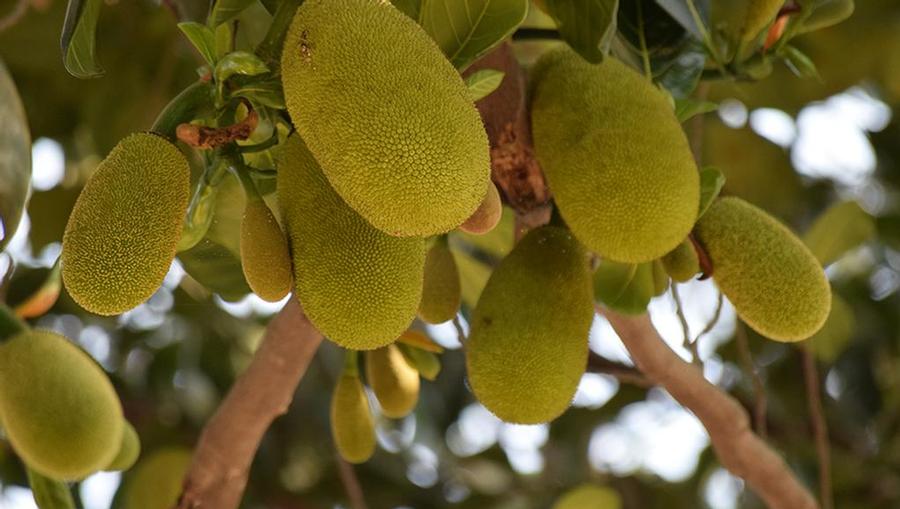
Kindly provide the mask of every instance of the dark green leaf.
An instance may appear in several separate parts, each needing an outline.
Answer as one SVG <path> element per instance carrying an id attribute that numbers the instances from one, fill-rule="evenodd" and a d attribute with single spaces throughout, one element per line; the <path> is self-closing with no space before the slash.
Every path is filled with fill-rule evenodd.
<path id="1" fill-rule="evenodd" d="M 703 114 L 715 111 L 718 109 L 718 104 L 713 102 L 693 99 L 691 98 L 683 98 L 681 99 L 675 99 L 675 111 L 677 119 L 682 123 L 697 115 Z"/>
<path id="2" fill-rule="evenodd" d="M 216 0 L 210 17 L 212 26 L 215 27 L 232 19 L 239 15 L 241 12 L 252 4 L 255 0 Z"/>
<path id="3" fill-rule="evenodd" d="M 280 79 L 272 79 L 260 80 L 255 78 L 244 80 L 240 80 L 238 76 L 233 79 L 235 88 L 231 90 L 231 96 L 236 97 L 244 97 L 255 103 L 277 109 L 284 109 L 285 105 L 281 83 Z"/>
<path id="4" fill-rule="evenodd" d="M 177 25 L 209 65 L 214 66 L 216 61 L 215 48 L 215 34 L 208 26 L 194 22 L 184 22 Z"/>
<path id="5" fill-rule="evenodd" d="M 848 252 L 858 247 L 873 237 L 876 230 L 874 219 L 868 214 L 854 201 L 843 201 L 832 206 L 820 215 L 804 236 L 804 241 L 823 266 L 832 263 Z"/>
<path id="6" fill-rule="evenodd" d="M 96 28 L 103 0 L 69 0 L 61 38 L 61 46 L 64 64 L 68 72 L 77 78 L 91 78 L 100 76 L 104 74 L 104 70 L 99 64 L 96 53 Z"/>
<path id="7" fill-rule="evenodd" d="M 265 73 L 270 70 L 265 63 L 255 55 L 251 53 L 243 51 L 235 51 L 228 54 L 219 60 L 215 67 L 214 74 L 217 83 L 221 84 L 230 77 L 237 74 L 252 76 Z"/>
<path id="8" fill-rule="evenodd" d="M 815 63 L 804 53 L 795 47 L 788 45 L 783 47 L 783 53 L 786 63 L 797 76 L 805 78 L 812 78 L 822 80 Z"/>
<path id="9" fill-rule="evenodd" d="M 64 482 L 48 478 L 27 467 L 27 473 L 29 482 L 36 504 L 39 509 L 75 509 L 75 503 L 68 485 Z"/>
<path id="10" fill-rule="evenodd" d="M 4 64 L 0 60 L 0 116 L 3 120 L 0 124 L 0 251 L 6 246 L 17 230 L 28 194 L 31 177 L 31 139 L 24 109 L 14 83 Z"/>
<path id="11" fill-rule="evenodd" d="M 626 264 L 603 260 L 598 267 L 594 275 L 594 292 L 595 300 L 616 311 L 628 314 L 639 314 L 645 312 L 648 304 L 656 292 L 657 286 L 654 275 L 652 262 L 635 265 L 631 264 Z"/>
<path id="12" fill-rule="evenodd" d="M 420 21 L 421 7 L 423 0 L 392 0 L 393 5 L 399 10 L 411 18 L 418 22 Z"/>
<path id="13" fill-rule="evenodd" d="M 714 167 L 705 167 L 700 170 L 700 202 L 698 218 L 704 214 L 720 192 L 725 183 L 725 177 L 720 170 Z"/>
<path id="14" fill-rule="evenodd" d="M 225 301 L 235 301 L 239 300 L 249 293 L 250 289 L 244 278 L 239 257 L 232 251 L 207 237 L 189 250 L 179 253 L 178 257 L 187 273 L 198 282 L 212 292 L 219 294 Z"/>
<path id="15" fill-rule="evenodd" d="M 470 97 L 473 101 L 477 101 L 487 96 L 499 87 L 506 73 L 493 69 L 484 69 L 473 73 L 465 79 L 469 92 Z"/>
<path id="16" fill-rule="evenodd" d="M 557 22 L 561 37 L 586 60 L 598 64 L 608 53 L 616 32 L 617 20 L 617 13 L 619 6 L 618 0 L 544 0 L 551 17 Z"/>

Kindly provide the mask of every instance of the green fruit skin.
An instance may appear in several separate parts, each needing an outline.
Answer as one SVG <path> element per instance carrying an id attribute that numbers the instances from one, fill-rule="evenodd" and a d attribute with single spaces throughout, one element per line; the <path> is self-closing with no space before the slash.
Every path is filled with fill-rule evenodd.
<path id="1" fill-rule="evenodd" d="M 443 323 L 454 318 L 460 307 L 461 295 L 460 277 L 454 256 L 445 241 L 439 241 L 428 250 L 425 262 L 423 292 L 417 315 L 424 321 L 433 324 Z"/>
<path id="2" fill-rule="evenodd" d="M 36 330 L 22 333 L 0 346 L 0 418 L 12 447 L 24 462 L 40 474 L 59 480 L 79 480 L 107 466 L 116 455 L 122 442 L 123 422 L 122 408 L 116 393 L 105 373 L 84 351 L 64 337 L 49 331 Z"/>
<path id="3" fill-rule="evenodd" d="M 669 287 L 669 276 L 665 270 L 661 262 L 658 260 L 653 262 L 652 267 L 652 272 L 654 287 L 653 296 L 661 296 Z"/>
<path id="4" fill-rule="evenodd" d="M 806 246 L 786 227 L 760 209 L 738 198 L 728 197 L 715 201 L 698 222 L 695 234 L 711 260 L 714 279 L 721 290 L 734 306 L 739 316 L 761 335 L 780 341 L 798 341 L 809 337 L 821 328 L 829 313 L 831 301 L 830 285 L 820 264 Z"/>
<path id="5" fill-rule="evenodd" d="M 504 421 L 521 424 L 532 424 L 550 421 L 560 415 L 570 404 L 586 366 L 588 351 L 588 335 L 593 316 L 592 287 L 584 249 L 567 230 L 547 225 L 529 232 L 493 272 L 473 313 L 471 334 L 465 346 L 469 384 L 477 399 L 489 410 Z"/>
<path id="6" fill-rule="evenodd" d="M 401 345 L 402 352 L 407 360 L 419 373 L 421 377 L 433 382 L 440 373 L 442 366 L 439 357 L 434 353 L 406 345 Z"/>
<path id="7" fill-rule="evenodd" d="M 477 235 L 483 235 L 493 230 L 499 222 L 502 216 L 502 201 L 496 186 L 492 182 L 488 187 L 488 192 L 477 209 L 465 222 L 460 225 L 459 229 L 465 232 Z"/>
<path id="8" fill-rule="evenodd" d="M 326 176 L 341 197 L 375 227 L 397 236 L 426 236 L 446 232 L 459 226 L 477 209 L 488 187 L 490 170 L 489 144 L 481 119 L 460 76 L 428 34 L 418 24 L 388 3 L 371 0 L 307 0 L 298 10 L 285 40 L 281 70 L 286 103 L 295 126 L 321 165 Z"/>
<path id="9" fill-rule="evenodd" d="M 686 240 L 681 243 L 672 251 L 661 258 L 661 262 L 667 274 L 676 282 L 685 282 L 690 280 L 700 271 L 699 260 L 698 256 L 690 240 Z"/>
<path id="10" fill-rule="evenodd" d="M 182 448 L 167 448 L 156 451 L 138 463 L 132 471 L 132 475 L 126 478 L 125 484 L 124 509 L 170 509 L 175 506 L 182 491 L 183 482 L 192 460 L 192 455 L 190 451 Z"/>
<path id="11" fill-rule="evenodd" d="M 409 364 L 398 347 L 393 344 L 383 348 L 366 352 L 366 379 L 378 400 L 384 415 L 390 418 L 398 419 L 406 416 L 414 409 L 418 400 L 420 385 L 419 374 L 417 370 Z"/>
<path id="12" fill-rule="evenodd" d="M 174 258 L 188 204 L 190 188 L 190 170 L 187 160 L 177 147 L 162 137 L 147 133 L 137 133 L 124 138 L 100 164 L 78 197 L 65 230 L 62 249 L 62 278 L 71 297 L 86 310 L 101 315 L 114 315 L 132 308 L 146 300 L 159 288 Z"/>
<path id="13" fill-rule="evenodd" d="M 342 458 L 351 463 L 363 463 L 371 457 L 375 449 L 375 438 L 374 423 L 365 391 L 362 384 L 357 376 L 342 375 L 336 384 L 332 398 L 330 411 L 332 436 L 338 451 Z"/>
<path id="14" fill-rule="evenodd" d="M 131 468 L 135 463 L 140 455 L 141 447 L 139 436 L 133 426 L 124 420 L 122 440 L 119 450 L 116 456 L 104 470 L 109 471 L 122 471 Z"/>
<path id="15" fill-rule="evenodd" d="M 296 293 L 312 323 L 331 340 L 346 348 L 364 350 L 378 348 L 394 341 L 413 322 L 421 299 L 426 251 L 424 239 L 392 237 L 373 227 L 343 202 L 329 185 L 315 160 L 298 136 L 291 136 L 283 145 L 278 158 L 278 199 L 292 252 Z"/>
<path id="16" fill-rule="evenodd" d="M 533 74 L 537 80 L 532 103 L 532 122 L 536 152 L 563 218 L 581 242 L 601 256 L 618 262 L 639 263 L 653 260 L 672 250 L 691 230 L 699 209 L 699 175 L 686 138 L 667 98 L 646 79 L 613 57 L 598 65 L 589 64 L 567 47 L 546 53 L 538 63 Z"/>
<path id="17" fill-rule="evenodd" d="M 552 509 L 622 509 L 622 502 L 621 498 L 617 492 L 611 488 L 588 484 L 584 484 L 569 491 L 557 500 Z"/>
<path id="18" fill-rule="evenodd" d="M 292 280 L 290 255 L 286 238 L 273 214 L 262 199 L 257 198 L 248 200 L 242 220 L 240 248 L 243 273 L 251 289 L 262 299 L 271 302 L 279 301 L 289 293 Z"/>

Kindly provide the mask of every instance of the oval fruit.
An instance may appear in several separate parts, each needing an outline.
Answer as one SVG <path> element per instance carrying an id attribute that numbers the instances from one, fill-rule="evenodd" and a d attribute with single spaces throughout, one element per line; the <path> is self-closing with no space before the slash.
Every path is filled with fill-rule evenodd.
<path id="1" fill-rule="evenodd" d="M 120 471 L 129 469 L 135 464 L 140 454 L 141 446 L 139 437 L 133 426 L 127 421 L 123 421 L 123 431 L 121 443 L 118 453 L 110 463 L 103 469 L 107 471 Z"/>
<path id="2" fill-rule="evenodd" d="M 409 364 L 398 347 L 392 344 L 383 348 L 366 352 L 366 379 L 379 402 L 383 414 L 388 417 L 398 419 L 406 416 L 414 409 L 418 399 L 420 385 L 419 374 L 415 368 Z"/>
<path id="3" fill-rule="evenodd" d="M 192 457 L 191 451 L 180 448 L 166 448 L 154 452 L 149 456 L 138 463 L 130 477 L 126 478 L 125 487 L 124 505 L 125 509 L 170 509 L 175 506 L 182 491 L 183 482 L 191 463 Z"/>
<path id="4" fill-rule="evenodd" d="M 419 305 L 418 314 L 423 321 L 434 324 L 442 323 L 454 318 L 459 309 L 461 300 L 461 290 L 459 273 L 453 254 L 449 248 L 446 238 L 440 238 L 428 251 L 425 262 L 422 299 Z"/>
<path id="5" fill-rule="evenodd" d="M 482 235 L 487 233 L 494 229 L 499 222 L 502 216 L 502 202 L 496 186 L 492 182 L 488 187 L 488 192 L 476 210 L 465 222 L 460 225 L 459 229 L 465 232 L 478 235 Z"/>
<path id="6" fill-rule="evenodd" d="M 361 463 L 367 461 L 375 451 L 375 437 L 374 424 L 365 390 L 357 375 L 345 373 L 338 380 L 332 397 L 330 414 L 332 435 L 338 451 L 342 458 L 351 463 Z"/>
<path id="7" fill-rule="evenodd" d="M 289 293 L 292 280 L 290 255 L 286 238 L 274 216 L 260 196 L 248 196 L 241 225 L 241 238 L 240 245 L 242 269 L 248 285 L 262 299 L 271 302 L 279 301 Z"/>
<path id="8" fill-rule="evenodd" d="M 665 255 L 661 258 L 661 262 L 667 274 L 676 282 L 685 282 L 689 280 L 700 271 L 699 259 L 691 241 L 687 239 L 679 244 L 676 248 Z"/>

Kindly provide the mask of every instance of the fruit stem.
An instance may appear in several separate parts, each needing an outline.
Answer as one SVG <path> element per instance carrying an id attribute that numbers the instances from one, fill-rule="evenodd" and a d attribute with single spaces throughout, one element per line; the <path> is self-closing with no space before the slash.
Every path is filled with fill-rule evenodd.
<path id="1" fill-rule="evenodd" d="M 165 136 L 173 142 L 176 138 L 176 130 L 178 125 L 195 119 L 201 111 L 212 108 L 212 89 L 208 83 L 201 80 L 187 87 L 169 102 L 159 115 L 150 130 L 155 133 Z"/>
<path id="2" fill-rule="evenodd" d="M 358 352 L 354 350 L 347 349 L 345 353 L 344 358 L 344 363 L 342 375 L 343 376 L 359 377 L 358 358 Z"/>

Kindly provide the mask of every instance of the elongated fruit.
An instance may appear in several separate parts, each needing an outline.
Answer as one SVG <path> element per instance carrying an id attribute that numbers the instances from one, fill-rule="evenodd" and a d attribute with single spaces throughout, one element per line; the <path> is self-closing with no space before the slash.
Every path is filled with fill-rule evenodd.
<path id="1" fill-rule="evenodd" d="M 331 425 L 332 435 L 338 451 L 342 458 L 351 463 L 361 463 L 367 461 L 375 451 L 375 437 L 374 424 L 365 391 L 361 382 L 356 374 L 343 373 L 339 379 L 333 393 L 331 404 Z"/>
<path id="2" fill-rule="evenodd" d="M 136 465 L 131 476 L 126 478 L 125 484 L 124 509 L 170 509 L 175 506 L 181 493 L 184 479 L 192 459 L 191 451 L 180 448 L 172 447 L 155 451 Z"/>
<path id="3" fill-rule="evenodd" d="M 62 260 L 62 279 L 71 297 L 86 310 L 103 315 L 118 314 L 136 306 L 148 298 L 159 288 L 174 258 L 188 204 L 190 170 L 186 159 L 176 146 L 160 136 L 139 132 L 123 139 L 100 164 L 80 194 L 71 214 L 63 237 Z"/>
<path id="4" fill-rule="evenodd" d="M 568 231 L 548 225 L 529 232 L 493 272 L 473 313 L 471 334 L 465 345 L 469 383 L 477 399 L 495 415 L 507 422 L 526 424 L 546 422 L 558 416 L 569 406 L 586 366 L 588 350 L 588 335 L 593 315 L 591 276 L 588 271 L 585 251 Z"/>
<path id="5" fill-rule="evenodd" d="M 699 176 L 685 136 L 666 96 L 639 74 L 613 57 L 598 65 L 589 64 L 569 48 L 553 50 L 542 57 L 533 73 L 536 80 L 532 108 L 532 122 L 536 154 L 542 166 L 562 216 L 575 234 L 588 248 L 605 258 L 624 263 L 648 262 L 671 251 L 690 231 L 697 216 L 699 204 Z"/>
<path id="6" fill-rule="evenodd" d="M 109 465 L 121 447 L 124 421 L 120 403 L 113 387 L 103 370 L 81 349 L 64 337 L 52 332 L 39 330 L 22 333 L 0 346 L 0 415 L 7 437 L 18 455 L 34 470 L 48 477 L 64 480 L 78 480 Z"/>
<path id="7" fill-rule="evenodd" d="M 414 319 L 421 300 L 425 257 L 424 239 L 392 237 L 368 224 L 362 217 L 345 204 L 328 183 L 315 160 L 299 137 L 294 135 L 284 143 L 278 159 L 278 199 L 292 251 L 296 292 L 310 321 L 328 338 L 344 347 L 362 350 L 378 348 L 394 341 Z"/>
<path id="8" fill-rule="evenodd" d="M 321 164 L 326 176 L 340 196 L 374 226 L 395 236 L 431 235 L 455 229 L 475 211 L 488 189 L 490 167 L 488 139 L 479 115 L 460 76 L 428 34 L 416 22 L 383 0 L 307 0 L 298 10 L 286 38 L 282 58 L 282 79 L 287 107 L 295 126 Z"/>
<path id="9" fill-rule="evenodd" d="M 433 246 L 428 250 L 425 263 L 423 293 L 418 312 L 420 318 L 426 322 L 434 324 L 442 323 L 454 318 L 460 306 L 461 298 L 460 278 L 454 256 L 449 247 L 445 238 L 437 240 Z"/>
<path id="10" fill-rule="evenodd" d="M 695 234 L 709 256 L 713 266 L 713 276 L 718 286 L 734 306 L 739 316 L 757 332 L 772 339 L 783 341 L 797 341 L 807 338 L 820 329 L 828 316 L 831 303 L 830 287 L 820 264 L 806 246 L 786 227 L 760 209 L 738 198 L 728 197 L 717 200 L 698 222 Z"/>
<path id="11" fill-rule="evenodd" d="M 262 299 L 272 302 L 282 299 L 290 292 L 292 278 L 290 255 L 286 238 L 274 216 L 262 199 L 257 196 L 249 196 L 245 209 L 241 225 L 241 238 L 240 245 L 242 269 L 249 286 Z"/>
<path id="12" fill-rule="evenodd" d="M 378 400 L 384 415 L 391 418 L 402 418 L 409 414 L 414 408 L 418 400 L 420 384 L 418 371 L 407 362 L 399 348 L 392 344 L 380 349 L 370 351 L 366 353 L 366 379 Z"/>

